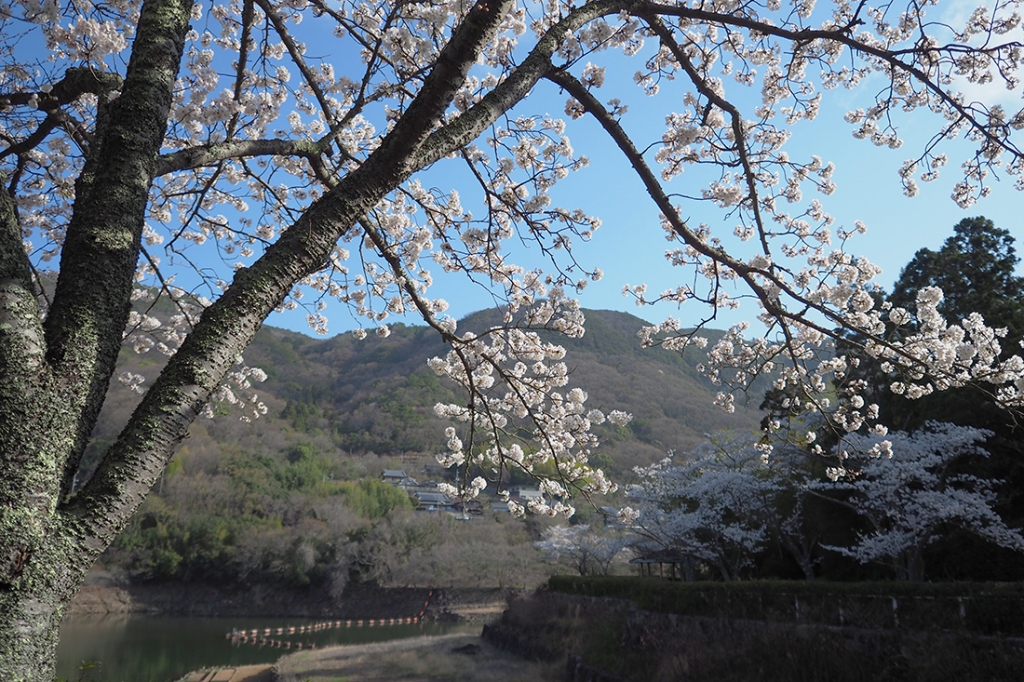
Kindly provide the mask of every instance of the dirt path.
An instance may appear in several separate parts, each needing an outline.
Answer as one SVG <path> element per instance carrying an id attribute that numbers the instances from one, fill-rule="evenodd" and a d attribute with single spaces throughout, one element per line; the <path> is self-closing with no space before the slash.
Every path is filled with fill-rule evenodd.
<path id="1" fill-rule="evenodd" d="M 475 621 L 484 620 L 498 616 L 503 612 L 507 605 L 506 601 L 496 601 L 490 603 L 462 605 L 456 605 L 449 608 L 450 612 L 463 619 L 469 621 Z"/>
<path id="2" fill-rule="evenodd" d="M 518 658 L 499 650 L 472 634 L 454 634 L 442 636 L 418 638 L 363 645 L 335 647 L 319 650 L 298 652 L 282 658 L 277 664 L 278 682 L 334 682 L 341 680 L 348 682 L 455 682 L 541 682 L 561 679 L 563 665 L 539 664 Z"/>
<path id="3" fill-rule="evenodd" d="M 185 677 L 179 682 L 275 682 L 276 678 L 272 665 L 253 665 L 234 668 L 225 668 L 209 671 L 196 671 Z"/>

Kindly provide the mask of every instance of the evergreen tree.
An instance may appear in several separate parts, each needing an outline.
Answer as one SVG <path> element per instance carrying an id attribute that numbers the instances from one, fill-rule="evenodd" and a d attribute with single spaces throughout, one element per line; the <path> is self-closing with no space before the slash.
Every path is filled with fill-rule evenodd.
<path id="1" fill-rule="evenodd" d="M 961 220 L 954 228 L 954 233 L 938 250 L 920 249 L 905 266 L 886 301 L 895 308 L 905 308 L 913 317 L 917 292 L 926 287 L 939 287 L 945 295 L 938 309 L 950 324 L 959 322 L 975 311 L 983 316 L 988 325 L 1007 329 L 1001 343 L 1004 358 L 1019 352 L 1024 333 L 1024 278 L 1015 273 L 1019 260 L 1012 235 L 983 216 Z M 1001 408 L 986 387 L 973 385 L 934 393 L 912 400 L 888 390 L 894 377 L 881 371 L 879 362 L 860 353 L 861 365 L 850 372 L 846 380 L 866 382 L 865 399 L 879 403 L 881 421 L 894 431 L 917 432 L 934 420 L 993 432 L 983 447 L 991 456 L 986 459 L 960 459 L 950 470 L 955 474 L 968 474 L 1004 481 L 994 507 L 1011 527 L 1019 527 L 1024 518 L 1024 444 L 1013 416 Z M 1020 556 L 983 544 L 958 532 L 948 535 L 926 552 L 933 578 L 1016 579 L 1024 569 Z M 910 324 L 886 330 L 892 336 L 916 332 L 917 320 L 912 318 Z"/>
<path id="2" fill-rule="evenodd" d="M 961 220 L 954 228 L 954 233 L 938 251 L 920 249 L 901 273 L 888 300 L 894 306 L 913 311 L 916 294 L 921 288 L 932 286 L 941 288 L 945 297 L 938 308 L 949 323 L 957 323 L 973 312 L 981 313 L 988 325 L 1008 330 L 1001 343 L 1004 358 L 1019 351 L 1024 333 L 1024 278 L 1014 274 L 1019 261 L 1011 234 L 983 216 Z M 1009 414 L 998 407 L 990 395 L 980 388 L 972 386 L 933 394 L 917 400 L 908 400 L 884 390 L 880 392 L 883 419 L 893 428 L 916 431 L 927 421 L 937 420 L 989 429 L 1001 436 L 1009 436 L 1015 431 Z"/>
<path id="3" fill-rule="evenodd" d="M 996 227 L 992 221 L 983 217 L 963 219 L 954 228 L 954 235 L 947 239 L 938 251 L 920 249 L 901 272 L 889 300 L 895 306 L 912 309 L 917 291 L 927 286 L 941 287 L 945 297 L 939 309 L 948 320 L 957 322 L 974 312 L 980 312 L 990 326 L 1008 328 L 1004 352 L 1011 355 L 1019 347 L 1017 343 L 1024 335 L 1024 279 L 1014 274 L 1019 261 L 1014 246 L 1014 240 L 1009 231 Z"/>

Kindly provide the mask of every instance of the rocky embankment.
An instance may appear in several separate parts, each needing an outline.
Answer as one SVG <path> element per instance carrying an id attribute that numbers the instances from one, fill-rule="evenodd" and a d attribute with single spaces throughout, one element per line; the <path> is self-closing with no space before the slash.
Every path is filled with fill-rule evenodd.
<path id="1" fill-rule="evenodd" d="M 338 601 L 321 589 L 285 590 L 264 585 L 234 586 L 170 583 L 132 585 L 107 574 L 97 574 L 90 577 L 71 605 L 70 615 L 139 613 L 182 616 L 291 617 L 355 619 L 366 618 L 403 618 L 421 615 L 430 620 L 476 621 L 489 619 L 504 610 L 507 593 L 496 589 L 421 588 L 384 588 L 370 584 L 351 584 Z"/>

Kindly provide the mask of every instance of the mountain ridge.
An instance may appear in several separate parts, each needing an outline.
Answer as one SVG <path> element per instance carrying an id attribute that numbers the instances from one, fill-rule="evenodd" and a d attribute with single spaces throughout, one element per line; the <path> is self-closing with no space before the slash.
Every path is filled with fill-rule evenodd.
<path id="1" fill-rule="evenodd" d="M 281 451 L 290 442 L 304 438 L 318 441 L 320 449 L 335 450 L 331 457 L 374 454 L 388 458 L 410 453 L 429 455 L 443 448 L 445 422 L 432 414 L 435 403 L 465 401 L 455 385 L 437 377 L 427 365 L 428 358 L 445 354 L 450 348 L 432 328 L 398 323 L 391 326 L 387 339 L 372 335 L 360 341 L 350 332 L 321 340 L 266 324 L 246 352 L 246 364 L 264 369 L 268 380 L 252 388 L 269 408 L 267 416 L 241 426 L 231 410 L 218 409 L 217 419 L 197 422 L 190 432 L 189 446 L 209 449 L 218 442 Z M 703 434 L 722 429 L 756 429 L 761 415 L 755 407 L 769 382 L 762 380 L 753 388 L 751 404 L 737 404 L 735 414 L 728 414 L 712 404 L 718 389 L 698 371 L 699 352 L 681 354 L 658 348 L 641 348 L 635 332 L 648 323 L 630 313 L 602 310 L 585 310 L 588 328 L 582 339 L 550 336 L 566 348 L 571 386 L 579 386 L 588 392 L 588 406 L 608 411 L 616 409 L 634 414 L 633 422 L 625 428 L 603 430 L 601 451 L 611 459 L 612 470 L 620 475 L 662 458 L 668 450 L 685 449 L 702 439 Z M 139 398 L 119 385 L 113 388 L 93 438 L 86 467 L 92 466 L 116 435 L 117 424 Z M 162 359 L 154 354 L 137 355 L 122 353 L 123 369 L 144 374 L 158 372 Z M 481 329 L 500 319 L 496 310 L 471 314 L 459 322 L 459 329 Z M 722 332 L 708 331 L 713 338 Z M 210 437 L 215 443 L 200 443 Z"/>

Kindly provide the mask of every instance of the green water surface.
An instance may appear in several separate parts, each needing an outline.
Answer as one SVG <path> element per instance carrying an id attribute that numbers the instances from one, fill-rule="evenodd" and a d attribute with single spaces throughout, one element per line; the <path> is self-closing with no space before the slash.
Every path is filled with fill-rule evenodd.
<path id="1" fill-rule="evenodd" d="M 243 643 L 225 636 L 232 631 L 309 625 L 320 621 L 312 619 L 254 618 L 207 618 L 124 615 L 120 616 L 82 616 L 69 619 L 62 626 L 57 661 L 57 675 L 73 682 L 84 674 L 77 669 L 83 661 L 99 661 L 99 668 L 86 670 L 82 679 L 91 682 L 173 682 L 193 670 L 205 667 L 273 663 L 291 651 L 280 648 Z M 306 648 L 311 642 L 318 648 L 331 645 L 354 644 L 447 633 L 464 626 L 433 623 L 370 627 L 340 627 L 307 634 L 270 635 L 269 639 L 291 641 L 293 647 L 300 641 Z"/>

